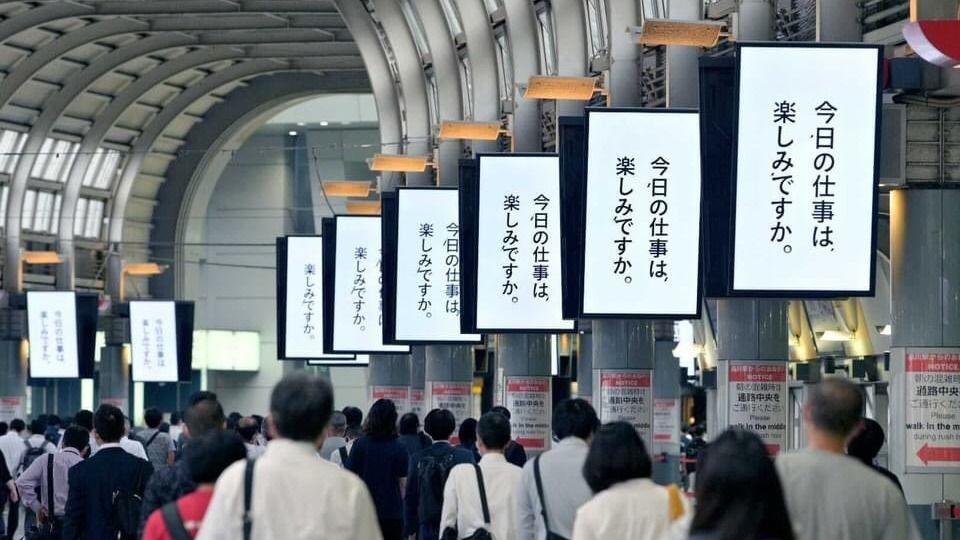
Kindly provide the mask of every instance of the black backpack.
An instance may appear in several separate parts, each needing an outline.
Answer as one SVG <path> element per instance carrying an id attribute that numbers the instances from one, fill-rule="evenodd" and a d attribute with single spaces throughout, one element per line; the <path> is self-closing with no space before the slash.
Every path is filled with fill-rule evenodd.
<path id="1" fill-rule="evenodd" d="M 438 452 L 431 449 L 425 450 L 419 460 L 417 474 L 419 485 L 419 495 L 418 516 L 421 523 L 438 526 L 442 516 L 444 486 L 452 468 L 457 465 L 454 449 L 450 447 L 445 447 Z"/>
<path id="2" fill-rule="evenodd" d="M 132 490 L 121 488 L 116 489 L 112 495 L 113 523 L 117 530 L 121 540 L 137 540 L 143 501 L 143 494 L 146 480 L 143 476 L 142 467 L 138 467 L 137 476 Z"/>
<path id="3" fill-rule="evenodd" d="M 21 472 L 26 470 L 37 458 L 41 457 L 47 453 L 45 449 L 47 442 L 45 439 L 39 447 L 33 447 L 26 439 L 25 441 L 26 449 L 23 455 L 21 463 L 22 465 Z"/>

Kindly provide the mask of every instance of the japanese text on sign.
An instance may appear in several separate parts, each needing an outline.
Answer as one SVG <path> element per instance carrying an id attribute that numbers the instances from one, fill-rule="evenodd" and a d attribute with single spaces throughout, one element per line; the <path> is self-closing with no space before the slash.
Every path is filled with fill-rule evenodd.
<path id="1" fill-rule="evenodd" d="M 323 353 L 323 285 L 322 281 L 323 263 L 323 238 L 319 236 L 293 236 L 277 240 L 286 244 L 286 275 L 284 295 L 285 299 L 283 354 L 285 358 L 349 358 L 349 355 L 334 355 Z"/>
<path id="2" fill-rule="evenodd" d="M 960 351 L 941 350 L 925 351 L 918 350 L 905 353 L 905 377 L 906 407 L 905 411 L 906 435 L 906 463 L 908 467 L 960 470 Z"/>
<path id="3" fill-rule="evenodd" d="M 40 378 L 74 378 L 79 376 L 79 362 L 77 336 L 76 295 L 72 292 L 36 292 L 32 291 L 27 293 L 30 360 L 30 376 Z"/>
<path id="4" fill-rule="evenodd" d="M 550 377 L 512 377 L 506 377 L 506 408 L 511 411 L 511 428 L 513 438 L 528 449 L 537 450 L 543 450 L 547 449 L 551 436 L 551 400 Z"/>
<path id="5" fill-rule="evenodd" d="M 131 351 L 133 380 L 140 382 L 176 382 L 178 378 L 178 364 L 175 302 L 130 302 Z"/>
<path id="6" fill-rule="evenodd" d="M 786 448 L 787 424 L 787 367 L 785 362 L 752 362 L 730 361 L 728 367 L 728 383 L 729 425 L 750 430 L 756 433 L 764 442 L 771 454 L 775 454 Z"/>
<path id="7" fill-rule="evenodd" d="M 652 385 L 652 370 L 610 371 L 601 371 L 599 382 L 599 392 L 594 391 L 594 397 L 599 396 L 600 416 L 601 421 L 605 423 L 613 421 L 625 421 L 630 423 L 635 427 L 647 446 L 652 448 L 652 424 L 653 420 Z"/>

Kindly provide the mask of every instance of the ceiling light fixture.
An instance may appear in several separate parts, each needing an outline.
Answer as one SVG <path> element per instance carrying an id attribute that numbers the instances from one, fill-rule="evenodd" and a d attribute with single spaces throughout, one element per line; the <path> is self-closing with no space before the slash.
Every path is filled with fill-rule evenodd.
<path id="1" fill-rule="evenodd" d="M 347 213 L 353 215 L 379 215 L 381 212 L 381 205 L 380 201 L 347 201 L 346 208 Z"/>
<path id="2" fill-rule="evenodd" d="M 376 154 L 370 162 L 369 167 L 371 171 L 380 172 L 423 172 L 432 164 L 428 156 L 415 156 L 384 154 Z"/>
<path id="3" fill-rule="evenodd" d="M 482 122 L 460 121 L 444 121 L 440 123 L 439 138 L 442 140 L 474 140 L 493 141 L 498 139 L 500 134 L 508 132 L 497 122 Z"/>
<path id="4" fill-rule="evenodd" d="M 637 43 L 641 45 L 652 46 L 668 45 L 673 46 L 685 46 L 711 48 L 717 45 L 720 37 L 730 37 L 723 32 L 723 23 L 708 21 L 687 21 L 664 19 L 646 19 L 641 26 L 630 29 L 634 36 Z"/>
<path id="5" fill-rule="evenodd" d="M 524 94 L 524 99 L 559 100 L 574 100 L 585 101 L 590 99 L 596 93 L 603 90 L 597 87 L 597 79 L 589 77 L 531 76 L 528 81 Z"/>
<path id="6" fill-rule="evenodd" d="M 322 184 L 324 192 L 327 196 L 336 197 L 367 197 L 372 190 L 372 181 L 360 181 L 338 180 L 336 181 L 323 181 Z"/>

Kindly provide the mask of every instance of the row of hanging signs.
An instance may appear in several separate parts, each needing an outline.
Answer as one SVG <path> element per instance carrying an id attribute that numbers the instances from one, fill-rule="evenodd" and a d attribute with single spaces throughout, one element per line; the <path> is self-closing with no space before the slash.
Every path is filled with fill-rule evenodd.
<path id="1" fill-rule="evenodd" d="M 866 296 L 873 293 L 882 50 L 873 46 L 740 44 L 737 56 L 737 96 L 732 148 L 731 199 L 704 201 L 701 182 L 710 163 L 701 163 L 701 132 L 703 119 L 697 110 L 587 108 L 582 150 L 571 159 L 561 143 L 560 154 L 484 154 L 461 166 L 460 188 L 402 188 L 383 196 L 382 216 L 338 216 L 323 221 L 321 235 L 278 238 L 279 358 L 347 360 L 361 353 L 407 353 L 411 345 L 442 343 L 479 343 L 483 333 L 573 332 L 578 318 L 635 318 L 680 319 L 699 317 L 703 291 L 703 239 L 710 225 L 703 215 L 717 209 L 731 213 L 728 296 Z"/>

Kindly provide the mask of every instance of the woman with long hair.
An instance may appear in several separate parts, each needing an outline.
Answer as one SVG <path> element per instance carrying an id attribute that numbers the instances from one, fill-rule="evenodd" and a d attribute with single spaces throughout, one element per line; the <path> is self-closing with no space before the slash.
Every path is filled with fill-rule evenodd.
<path id="1" fill-rule="evenodd" d="M 697 468 L 696 495 L 696 508 L 690 530 L 690 540 L 795 540 L 779 477 L 763 442 L 756 434 L 740 429 L 728 429 L 701 451 Z"/>

